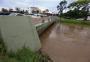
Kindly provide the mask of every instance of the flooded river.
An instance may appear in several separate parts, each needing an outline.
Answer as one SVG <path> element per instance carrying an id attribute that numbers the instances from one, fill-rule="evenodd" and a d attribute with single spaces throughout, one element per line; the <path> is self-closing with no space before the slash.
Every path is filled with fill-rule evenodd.
<path id="1" fill-rule="evenodd" d="M 90 27 L 86 27 L 74 25 L 59 24 L 55 24 L 57 25 L 54 25 L 51 27 L 40 36 L 40 37 L 42 44 L 42 48 L 41 50 L 49 55 L 54 62 L 90 62 Z"/>

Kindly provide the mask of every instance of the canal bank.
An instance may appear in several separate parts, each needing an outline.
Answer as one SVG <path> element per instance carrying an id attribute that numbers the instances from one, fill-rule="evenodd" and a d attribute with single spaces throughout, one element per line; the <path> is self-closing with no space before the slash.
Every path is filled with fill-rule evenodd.
<path id="1" fill-rule="evenodd" d="M 42 49 L 41 49 L 43 52 L 48 54 L 54 62 L 89 62 L 90 60 L 90 27 L 86 27 L 77 25 L 73 25 L 61 24 L 56 24 L 54 25 L 44 32 L 40 37 L 40 39 L 42 43 Z"/>

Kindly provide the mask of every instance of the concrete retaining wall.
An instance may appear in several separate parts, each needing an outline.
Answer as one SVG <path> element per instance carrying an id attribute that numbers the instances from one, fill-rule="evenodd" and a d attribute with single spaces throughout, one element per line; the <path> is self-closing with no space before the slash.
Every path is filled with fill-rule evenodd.
<path id="1" fill-rule="evenodd" d="M 40 23 L 35 25 L 38 33 L 40 35 L 41 34 L 50 26 L 55 22 L 56 22 L 56 18 L 55 17 L 51 17 L 50 21 L 44 22 L 45 23 Z"/>
<path id="2" fill-rule="evenodd" d="M 8 51 L 12 51 L 11 50 L 15 52 L 16 51 L 19 49 L 20 49 L 25 46 L 26 47 L 30 48 L 31 50 L 36 51 L 40 49 L 41 47 L 40 41 L 37 34 L 35 27 L 33 26 L 31 22 L 31 18 L 27 16 L 1 16 L 0 19 L 0 32 L 3 40 L 6 46 Z"/>

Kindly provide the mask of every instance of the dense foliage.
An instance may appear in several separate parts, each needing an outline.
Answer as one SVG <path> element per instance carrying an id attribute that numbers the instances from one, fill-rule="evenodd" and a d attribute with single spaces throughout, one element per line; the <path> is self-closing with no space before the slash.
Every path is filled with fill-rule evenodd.
<path id="1" fill-rule="evenodd" d="M 67 6 L 67 9 L 63 9 L 62 11 L 65 10 L 69 9 L 68 10 L 66 13 L 62 12 L 63 13 L 59 15 L 67 18 L 84 18 L 82 19 L 87 20 L 88 15 L 90 15 L 90 10 L 89 12 L 90 6 L 90 0 L 78 0 L 76 1 L 75 1 L 71 3 Z M 65 6 L 65 2 L 64 2 L 65 0 L 61 1 L 60 3 L 64 4 L 63 5 L 64 8 Z M 59 9 L 61 10 L 62 6 L 58 6 L 61 7 Z M 59 13 L 60 13 L 60 12 L 59 11 Z M 63 2 L 63 3 L 62 3 L 62 2 Z"/>
<path id="2" fill-rule="evenodd" d="M 87 16 L 87 12 L 82 10 L 80 10 L 74 9 L 76 10 L 71 10 L 66 13 L 64 13 L 63 12 L 62 17 L 69 18 L 84 18 L 82 17 Z"/>
<path id="3" fill-rule="evenodd" d="M 57 11 L 58 9 L 59 11 L 60 16 L 63 12 L 63 11 L 66 7 L 67 2 L 68 1 L 65 0 L 61 1 L 57 7 Z"/>

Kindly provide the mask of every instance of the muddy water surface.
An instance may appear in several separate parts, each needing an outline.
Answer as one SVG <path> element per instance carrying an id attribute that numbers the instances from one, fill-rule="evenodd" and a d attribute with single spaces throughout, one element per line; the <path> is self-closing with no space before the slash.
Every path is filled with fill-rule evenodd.
<path id="1" fill-rule="evenodd" d="M 51 57 L 54 62 L 90 62 L 90 27 L 86 27 L 74 25 L 57 24 L 51 27 L 40 36 L 40 37 L 42 44 L 42 48 L 41 50 L 46 53 Z"/>

